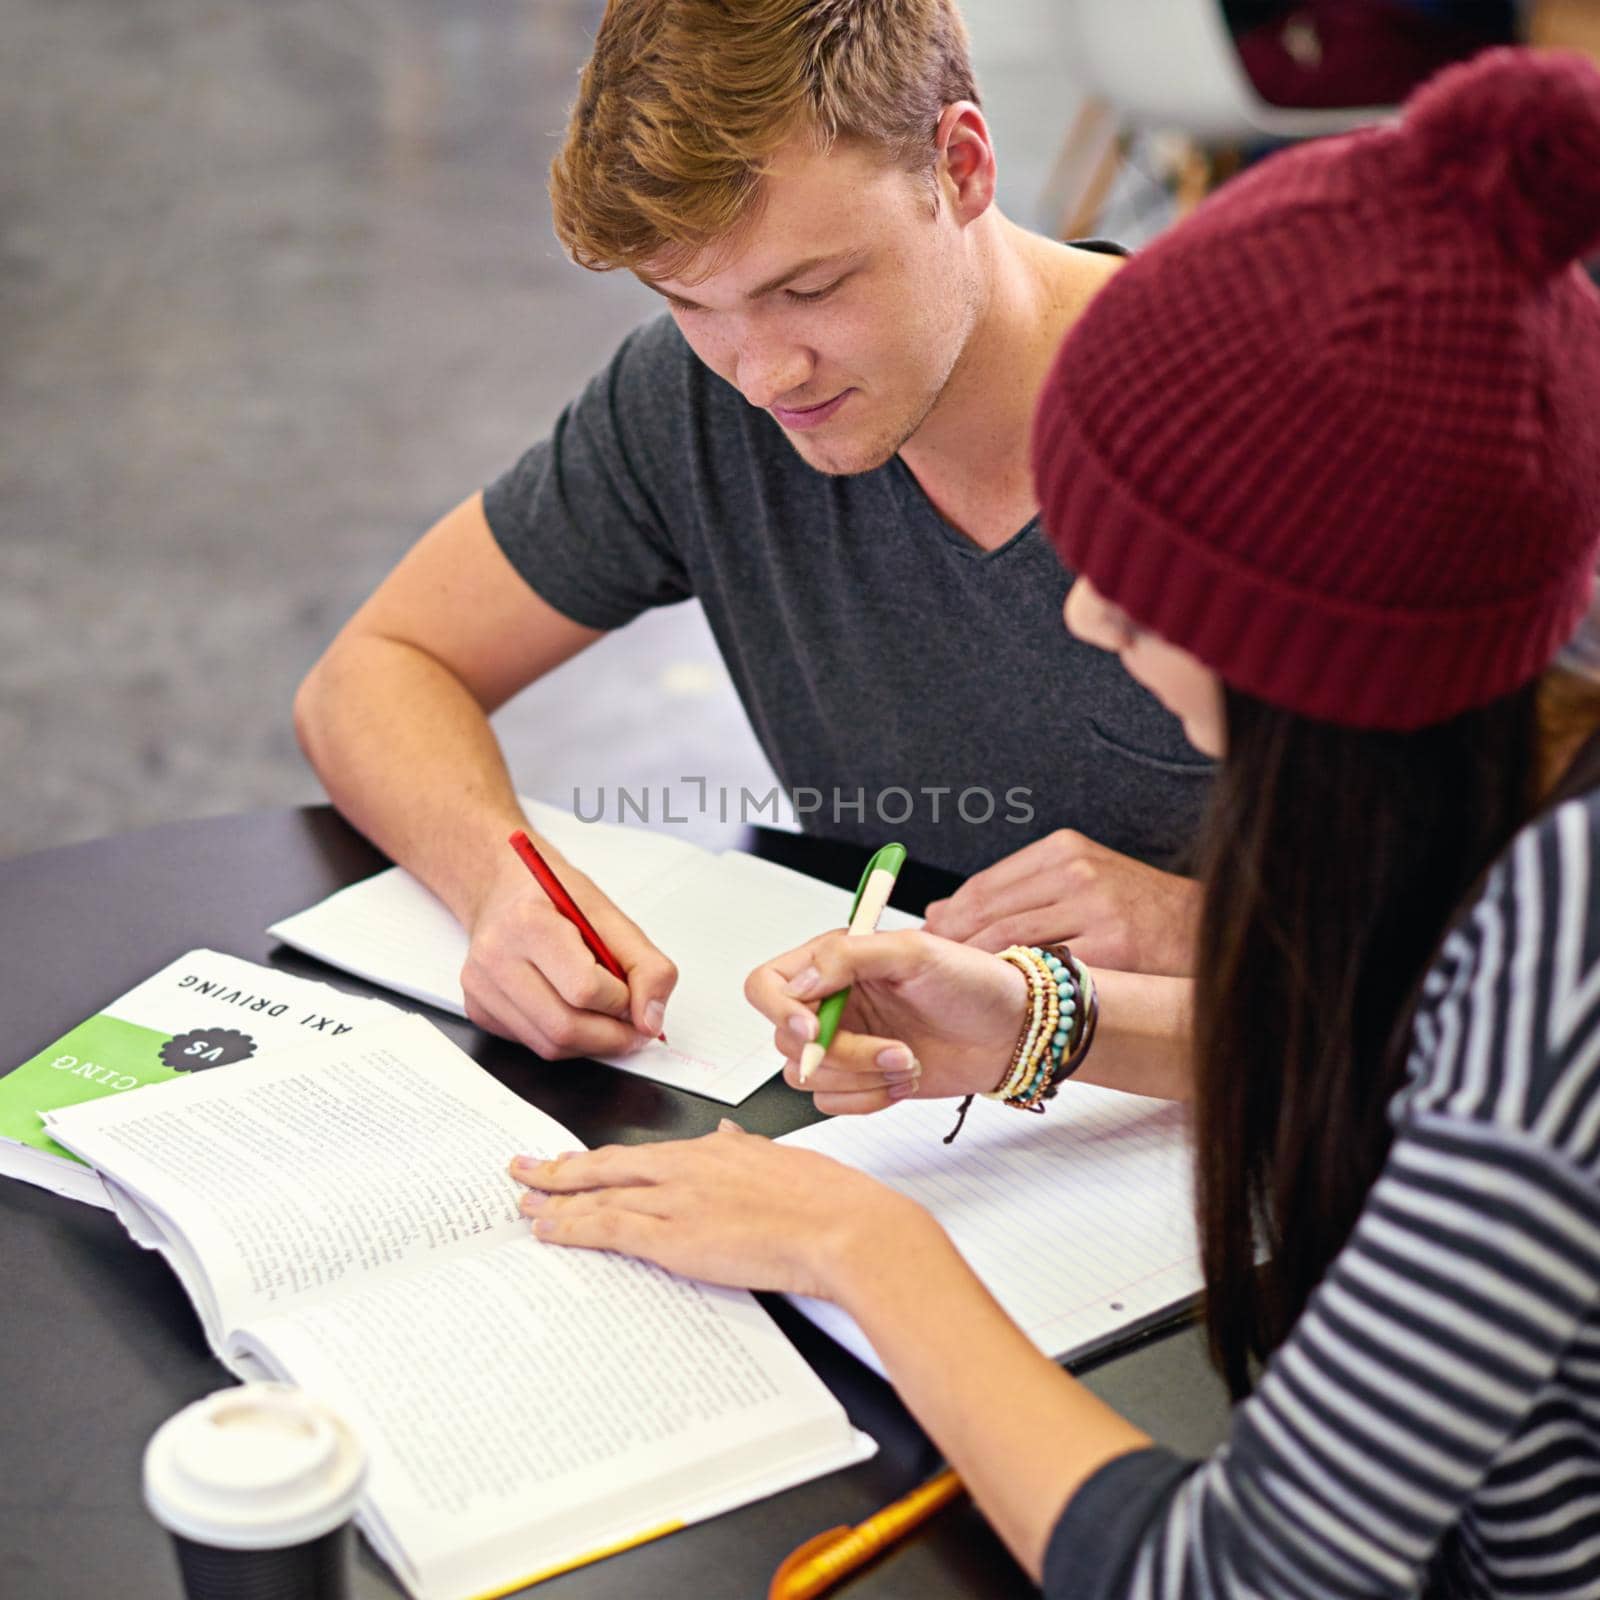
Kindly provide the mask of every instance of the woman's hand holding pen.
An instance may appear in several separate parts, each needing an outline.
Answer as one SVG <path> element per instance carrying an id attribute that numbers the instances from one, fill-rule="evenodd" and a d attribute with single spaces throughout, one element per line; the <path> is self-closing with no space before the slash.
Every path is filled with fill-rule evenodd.
<path id="1" fill-rule="evenodd" d="M 746 981 L 745 997 L 776 1025 L 775 1045 L 785 1059 L 785 1081 L 814 1093 L 818 1109 L 835 1115 L 878 1111 L 902 1097 L 939 1098 L 991 1090 L 1004 1074 L 1028 1008 L 1026 985 L 1020 972 L 991 954 L 916 930 L 849 937 L 841 931 L 822 936 L 757 968 Z M 848 986 L 851 993 L 841 1026 L 823 1060 L 802 1085 L 798 1060 L 806 1043 L 817 1036 L 817 1007 L 826 996 Z"/>
<path id="2" fill-rule="evenodd" d="M 552 851 L 548 852 L 561 877 L 627 975 L 626 983 L 608 973 L 586 946 L 577 928 L 560 912 L 518 859 L 507 849 L 469 927 L 469 954 L 461 975 L 468 1017 L 481 1028 L 519 1041 L 547 1059 L 614 1056 L 644 1047 L 661 1032 L 664 1010 L 677 981 L 677 968 L 591 881 Z"/>

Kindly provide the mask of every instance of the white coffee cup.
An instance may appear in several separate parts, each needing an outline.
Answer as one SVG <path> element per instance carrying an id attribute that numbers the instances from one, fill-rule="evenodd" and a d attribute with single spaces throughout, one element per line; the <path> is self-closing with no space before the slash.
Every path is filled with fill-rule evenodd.
<path id="1" fill-rule="evenodd" d="M 333 1597 L 347 1591 L 350 1554 L 348 1529 L 365 1477 L 365 1455 L 354 1433 L 330 1407 L 288 1384 L 254 1383 L 218 1391 L 184 1408 L 160 1427 L 146 1448 L 143 1475 L 145 1499 L 152 1514 L 173 1535 L 190 1600 L 243 1600 L 252 1595 L 302 1594 Z"/>

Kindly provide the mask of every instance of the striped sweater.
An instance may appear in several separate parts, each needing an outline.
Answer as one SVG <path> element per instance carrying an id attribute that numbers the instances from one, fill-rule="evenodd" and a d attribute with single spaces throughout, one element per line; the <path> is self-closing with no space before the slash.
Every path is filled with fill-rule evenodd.
<path id="1" fill-rule="evenodd" d="M 1226 1444 L 1200 1464 L 1151 1448 L 1109 1463 L 1073 1496 L 1052 1534 L 1043 1583 L 1050 1600 L 1251 1600 L 1400 1596 L 1600 1596 L 1600 792 L 1561 805 L 1522 831 L 1490 874 L 1474 907 L 1447 938 L 1425 981 L 1404 1085 L 1390 1109 L 1395 1132 L 1389 1157 L 1350 1238 L 1252 1395 L 1235 1410 Z"/>

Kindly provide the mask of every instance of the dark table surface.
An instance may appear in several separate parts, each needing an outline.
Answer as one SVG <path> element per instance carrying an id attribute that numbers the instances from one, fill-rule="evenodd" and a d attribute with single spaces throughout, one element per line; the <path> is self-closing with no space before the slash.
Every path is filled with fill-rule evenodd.
<path id="1" fill-rule="evenodd" d="M 0 1180 L 0 1378 L 5 1417 L 0 1455 L 0 1597 L 156 1599 L 181 1592 L 168 1541 L 143 1510 L 138 1467 L 147 1438 L 172 1411 L 230 1380 L 209 1353 L 185 1294 L 160 1258 L 135 1247 L 111 1215 L 9 1180 Z M 0 862 L 0 1069 L 21 1062 L 160 967 L 193 948 L 209 947 L 371 993 L 369 987 L 286 949 L 263 932 L 268 924 L 385 865 L 328 807 L 268 811 L 175 824 Z M 821 1529 L 859 1521 L 939 1468 L 939 1458 L 890 1389 L 783 1304 L 767 1299 L 771 1312 L 880 1450 L 873 1460 L 540 1585 L 549 1600 L 764 1596 L 773 1569 L 790 1549 Z M 428 1014 L 485 1068 L 591 1143 L 702 1135 L 724 1114 L 719 1104 L 588 1063 L 547 1063 L 452 1016 Z M 1194 1328 L 1147 1339 L 1087 1374 L 1088 1384 L 1165 1443 L 1198 1454 L 1221 1438 L 1227 1407 Z M 968 1501 L 961 1501 L 837 1592 L 847 1600 L 1028 1595 L 1032 1588 Z M 755 829 L 747 847 L 834 881 L 854 885 L 863 852 Z M 742 1104 L 739 1121 L 774 1136 L 813 1119 L 808 1102 L 775 1079 Z M 908 869 L 895 900 L 912 910 L 949 884 L 934 872 Z M 363 1547 L 354 1590 L 359 1597 L 395 1594 L 388 1571 Z"/>

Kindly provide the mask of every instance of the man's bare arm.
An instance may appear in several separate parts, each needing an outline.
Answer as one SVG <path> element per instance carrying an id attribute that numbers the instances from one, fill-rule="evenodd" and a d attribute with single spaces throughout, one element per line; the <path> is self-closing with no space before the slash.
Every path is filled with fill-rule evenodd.
<path id="1" fill-rule="evenodd" d="M 627 989 L 593 963 L 572 926 L 557 916 L 505 844 L 510 831 L 525 824 L 489 715 L 512 695 L 593 643 L 601 633 L 568 619 L 531 590 L 498 549 L 477 494 L 438 521 L 352 617 L 302 683 L 293 706 L 301 746 L 338 809 L 360 830 L 436 892 L 468 930 L 472 951 L 462 977 L 470 1016 L 489 1028 L 521 1039 L 545 1055 L 615 1054 L 659 1030 L 659 1010 L 677 976 L 670 963 L 596 889 L 550 851 L 563 877 L 631 976 Z"/>
<path id="2" fill-rule="evenodd" d="M 415 546 L 346 624 L 300 686 L 294 705 L 295 727 L 302 747 L 339 811 L 391 857 L 407 865 L 469 926 L 486 888 L 485 861 L 497 861 L 508 831 L 523 824 L 506 765 L 487 718 L 512 695 L 600 638 L 600 633 L 569 620 L 534 593 L 509 564 L 490 532 L 478 494 L 443 517 Z"/>

